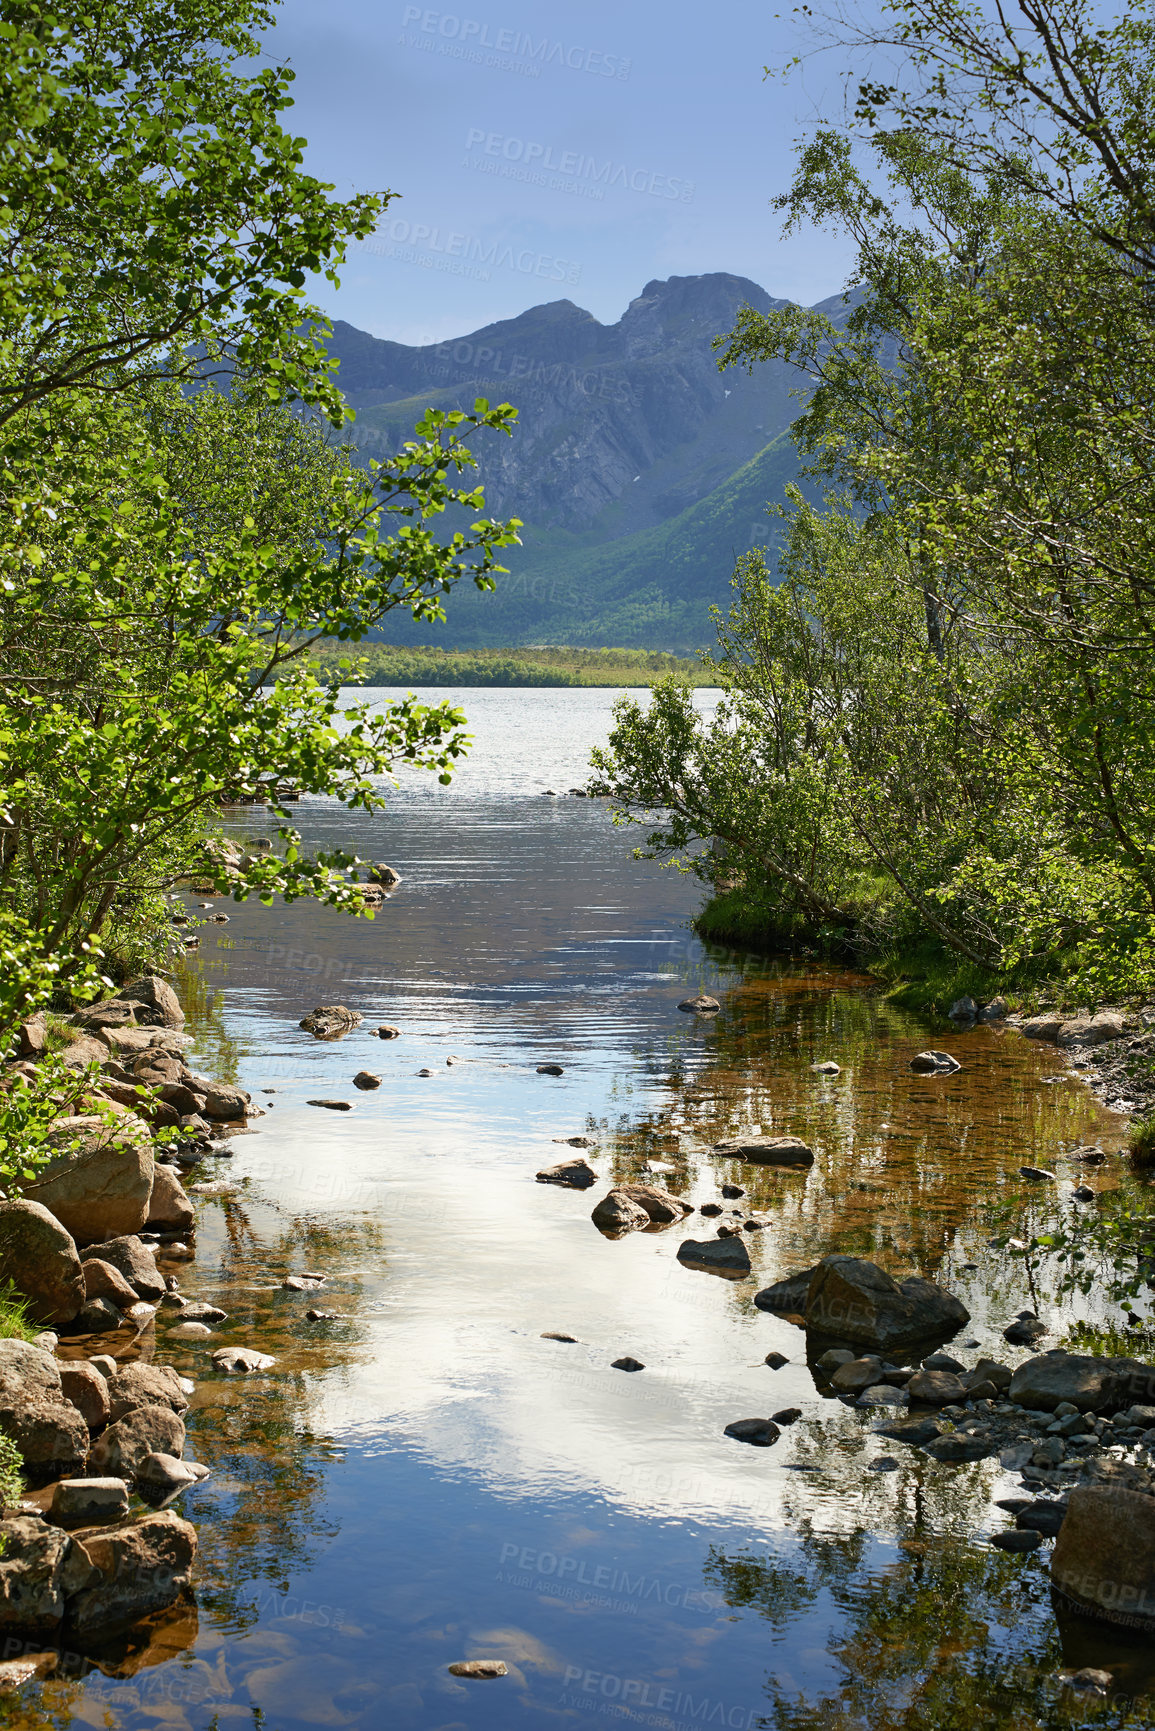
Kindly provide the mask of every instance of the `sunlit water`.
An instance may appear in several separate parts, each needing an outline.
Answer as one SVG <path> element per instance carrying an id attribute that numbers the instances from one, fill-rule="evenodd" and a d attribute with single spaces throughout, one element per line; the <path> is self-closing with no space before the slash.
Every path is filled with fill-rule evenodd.
<path id="1" fill-rule="evenodd" d="M 478 745 L 450 790 L 410 775 L 382 818 L 307 800 L 296 811 L 309 844 L 344 842 L 400 871 L 403 884 L 372 924 L 308 906 L 227 906 L 231 924 L 207 927 L 183 988 L 200 1068 L 234 1076 L 270 1110 L 201 1173 L 237 1180 L 239 1197 L 205 1204 L 185 1292 L 218 1300 L 230 1317 L 204 1345 L 166 1344 L 162 1317 L 154 1351 L 197 1381 L 188 1446 L 213 1472 L 180 1505 L 201 1532 L 196 1605 L 160 1618 L 143 1634 L 7 1701 L 0 1724 L 172 1728 L 341 1726 L 419 1731 L 539 1731 L 611 1716 L 647 1726 L 930 1727 L 1066 1723 L 1053 1675 L 1062 1664 L 1113 1663 L 1123 1687 L 1143 1688 L 1144 1656 L 1083 1624 L 1058 1628 L 1046 1588 L 1046 1552 L 1011 1558 L 982 1543 L 1006 1519 L 991 1503 L 1016 1483 L 994 1463 L 948 1466 L 903 1448 L 899 1472 L 867 1470 L 888 1445 L 871 1418 L 818 1395 L 797 1328 L 752 1306 L 757 1288 L 835 1248 L 945 1280 L 973 1312 L 963 1359 L 1007 1351 L 1000 1330 L 1029 1300 L 1020 1268 L 986 1244 L 999 1224 L 1028 1228 L 1052 1206 L 1018 1177 L 1024 1160 L 1058 1170 L 1060 1208 L 1076 1175 L 1064 1152 L 1084 1137 L 1117 1147 L 1120 1128 L 1043 1048 L 996 1029 L 946 1035 L 886 1005 L 868 979 L 817 965 L 804 970 L 701 946 L 687 926 L 701 893 L 694 879 L 630 858 L 637 836 L 613 828 L 602 803 L 569 797 L 610 722 L 610 693 L 536 690 L 452 693 L 466 706 Z M 677 1263 L 679 1238 L 714 1234 L 706 1220 L 609 1241 L 589 1221 L 596 1197 L 533 1182 L 580 1132 L 602 1177 L 645 1177 L 647 1159 L 670 1162 L 669 1187 L 700 1204 L 733 1179 L 768 1226 L 749 1237 L 754 1273 L 734 1283 Z M 743 1169 L 709 1154 L 710 1143 L 751 1126 L 808 1136 L 819 1151 L 810 1174 Z M 726 1423 L 789 1406 L 804 1414 L 770 1451 L 724 1438 Z M 228 1381 L 211 1373 L 209 1352 L 231 1342 L 276 1354 L 268 1376 Z M 366 1021 L 341 1041 L 320 1044 L 296 1024 L 317 1003 L 359 1009 Z M 912 1077 L 908 1059 L 933 1036 L 964 1063 L 954 1077 Z M 447 1665 L 478 1656 L 506 1661 L 504 1679 L 459 1682 Z M 678 1000 L 703 988 L 723 1000 L 713 1021 L 678 1013 Z M 280 1290 L 286 1273 L 326 1272 L 323 1297 Z M 266 832 L 257 810 L 230 825 L 240 835 Z M 376 1093 L 351 1086 L 362 1067 L 383 1077 Z M 339 1320 L 310 1324 L 304 1311 L 318 1302 Z M 320 1097 L 352 1101 L 344 1114 L 307 1104 Z M 635 1375 L 610 1368 L 625 1353 L 645 1363 Z M 383 1020 L 403 1029 L 390 1043 L 372 1037 Z M 834 1079 L 809 1070 L 825 1058 L 842 1065 Z"/>

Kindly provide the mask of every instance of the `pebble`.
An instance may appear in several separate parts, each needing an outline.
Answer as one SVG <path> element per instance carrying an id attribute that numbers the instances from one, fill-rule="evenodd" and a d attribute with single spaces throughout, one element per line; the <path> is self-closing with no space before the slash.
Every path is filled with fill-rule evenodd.
<path id="1" fill-rule="evenodd" d="M 497 1660 L 472 1660 L 451 1663 L 448 1667 L 449 1674 L 459 1677 L 473 1679 L 492 1679 L 507 1675 L 507 1667 L 504 1661 Z"/>
<path id="2" fill-rule="evenodd" d="M 376 1037 L 385 1040 L 390 1040 L 401 1036 L 401 1029 L 391 1025 L 385 1024 L 378 1027 L 376 1031 Z"/>
<path id="3" fill-rule="evenodd" d="M 764 1362 L 767 1366 L 774 1370 L 779 1369 L 790 1362 L 788 1358 L 780 1352 L 773 1351 L 766 1355 Z"/>
<path id="4" fill-rule="evenodd" d="M 541 1334 L 540 1338 L 566 1343 L 578 1343 L 577 1338 L 566 1333 L 555 1331 L 546 1331 Z"/>
<path id="5" fill-rule="evenodd" d="M 628 1372 L 634 1372 L 644 1370 L 646 1366 L 640 1361 L 628 1355 L 612 1362 L 611 1367 L 617 1369 Z"/>
<path id="6" fill-rule="evenodd" d="M 253 1349 L 230 1347 L 220 1349 L 213 1353 L 211 1362 L 217 1370 L 227 1375 L 252 1373 L 265 1370 L 272 1367 L 276 1361 L 273 1357 L 261 1353 Z"/>
<path id="7" fill-rule="evenodd" d="M 1052 1171 L 1028 1165 L 1020 1166 L 1020 1172 L 1023 1177 L 1035 1181 L 1056 1181 L 1056 1174 Z"/>
<path id="8" fill-rule="evenodd" d="M 899 1470 L 900 1463 L 892 1456 L 883 1455 L 875 1458 L 869 1464 L 869 1470 L 877 1472 L 891 1472 Z"/>
<path id="9" fill-rule="evenodd" d="M 353 1084 L 359 1089 L 367 1091 L 380 1088 L 382 1080 L 381 1076 L 364 1070 L 357 1073 L 353 1079 Z"/>
<path id="10" fill-rule="evenodd" d="M 339 1320 L 338 1313 L 330 1313 L 315 1309 L 310 1309 L 305 1312 L 306 1320 L 314 1322 L 320 1321 Z"/>
<path id="11" fill-rule="evenodd" d="M 802 1409 L 794 1407 L 788 1407 L 772 1414 L 772 1421 L 779 1425 L 792 1425 L 802 1417 Z"/>
<path id="12" fill-rule="evenodd" d="M 536 1067 L 537 1074 L 556 1076 L 560 1076 L 564 1073 L 563 1066 L 554 1062 L 541 1064 Z"/>
<path id="13" fill-rule="evenodd" d="M 333 1099 L 310 1099 L 305 1104 L 316 1107 L 339 1111 L 347 1111 L 351 1109 L 351 1103 L 346 1101 Z M 432 1072 L 421 1072 L 427 1074 Z"/>
<path id="14" fill-rule="evenodd" d="M 1015 1528 L 993 1535 L 990 1542 L 993 1546 L 1012 1553 L 1023 1553 L 1037 1550 L 1042 1545 L 1042 1535 L 1035 1531 Z"/>
<path id="15" fill-rule="evenodd" d="M 748 1444 L 762 1447 L 771 1446 L 779 1440 L 780 1432 L 777 1425 L 770 1419 L 759 1419 L 755 1418 L 735 1421 L 725 1427 L 723 1435 Z"/>
<path id="16" fill-rule="evenodd" d="M 200 1322 L 190 1321 L 181 1323 L 169 1330 L 168 1335 L 169 1340 L 200 1340 L 211 1337 L 212 1329 Z"/>

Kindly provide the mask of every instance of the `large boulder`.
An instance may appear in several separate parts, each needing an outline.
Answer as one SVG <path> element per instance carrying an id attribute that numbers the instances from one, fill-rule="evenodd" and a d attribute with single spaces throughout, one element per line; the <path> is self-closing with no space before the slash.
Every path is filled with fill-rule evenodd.
<path id="1" fill-rule="evenodd" d="M 163 1165 L 157 1165 L 154 1170 L 153 1185 L 148 1211 L 147 1225 L 162 1231 L 188 1231 L 195 1223 L 195 1209 L 173 1169 Z"/>
<path id="2" fill-rule="evenodd" d="M 914 1276 L 898 1283 L 889 1273 L 868 1260 L 833 1254 L 821 1260 L 810 1273 L 802 1314 L 808 1330 L 820 1335 L 884 1351 L 951 1336 L 971 1319 L 963 1303 L 934 1283 Z M 776 1308 L 759 1293 L 760 1308 Z M 791 1277 L 797 1293 L 802 1277 Z"/>
<path id="3" fill-rule="evenodd" d="M 9 1281 L 30 1301 L 31 1313 L 38 1322 L 64 1325 L 74 1318 L 85 1300 L 85 1288 L 77 1249 L 69 1232 L 42 1203 L 25 1199 L 0 1203 L 0 1285 Z"/>
<path id="4" fill-rule="evenodd" d="M 185 1430 L 183 1422 L 167 1405 L 149 1405 L 136 1408 L 110 1425 L 92 1447 L 87 1461 L 92 1474 L 133 1479 L 147 1456 L 156 1452 L 171 1454 L 179 1458 L 184 1448 Z"/>
<path id="5" fill-rule="evenodd" d="M 88 1246 L 86 1259 L 96 1259 L 109 1264 L 123 1275 L 139 1299 L 152 1303 L 158 1302 L 166 1290 L 165 1278 L 159 1273 L 153 1253 L 136 1235 L 129 1234 Z"/>
<path id="6" fill-rule="evenodd" d="M 245 1118 L 250 1102 L 250 1094 L 230 1084 L 216 1082 L 205 1092 L 202 1110 L 205 1117 L 213 1121 L 231 1121 Z"/>
<path id="7" fill-rule="evenodd" d="M 110 1127 L 94 1116 L 62 1120 L 50 1138 L 61 1150 L 27 1191 L 28 1199 L 42 1203 L 82 1245 L 139 1230 L 145 1224 L 154 1176 L 154 1159 L 148 1131 L 139 1121 L 127 1117 Z"/>
<path id="8" fill-rule="evenodd" d="M 170 985 L 158 976 L 148 975 L 123 988 L 120 994 L 120 999 L 133 1004 L 137 1025 L 178 1029 L 183 1028 L 185 1017 L 177 996 Z"/>
<path id="9" fill-rule="evenodd" d="M 1103 1487 L 1078 1487 L 1070 1493 L 1067 1510 L 1055 1544 L 1051 1566 L 1051 1582 L 1058 1596 L 1079 1613 L 1149 1635 L 1155 1628 L 1155 1498 L 1136 1491 Z"/>
<path id="10" fill-rule="evenodd" d="M 67 1628 L 74 1638 L 83 1642 L 129 1627 L 143 1617 L 171 1605 L 187 1587 L 198 1547 L 195 1528 L 171 1511 L 162 1511 L 95 1533 L 85 1533 L 84 1548 L 96 1580 L 68 1599 Z"/>
<path id="11" fill-rule="evenodd" d="M 1150 1398 L 1155 1380 L 1155 1367 L 1124 1358 L 1103 1358 L 1068 1353 L 1060 1349 L 1027 1360 L 1015 1370 L 1006 1397 L 1026 1408 L 1053 1411 L 1061 1402 L 1070 1402 L 1084 1412 L 1111 1412 Z"/>
<path id="12" fill-rule="evenodd" d="M 116 1371 L 107 1384 L 111 1419 L 119 1420 L 138 1408 L 149 1406 L 166 1406 L 178 1416 L 186 1411 L 189 1404 L 178 1374 L 171 1366 L 160 1366 L 137 1361 Z"/>
<path id="13" fill-rule="evenodd" d="M 622 1232 L 644 1228 L 649 1225 L 649 1216 L 639 1203 L 633 1200 L 620 1188 L 614 1188 L 596 1204 L 591 1214 L 592 1221 L 604 1232 Z"/>
<path id="14" fill-rule="evenodd" d="M 63 1620 L 67 1600 L 91 1587 L 99 1578 L 83 1546 L 59 1528 L 37 1519 L 23 1516 L 0 1522 L 0 1630 L 13 1634 L 42 1637 L 55 1635 Z"/>
<path id="15" fill-rule="evenodd" d="M 722 1141 L 714 1145 L 714 1153 L 756 1164 L 808 1168 L 814 1163 L 814 1151 L 802 1140 L 795 1136 L 769 1136 L 752 1134 Z"/>
<path id="16" fill-rule="evenodd" d="M 1025 1037 L 1053 1043 L 1057 1040 L 1065 1019 L 1059 1012 L 1044 1012 L 1029 1018 L 1020 1024 L 1020 1031 Z"/>
<path id="17" fill-rule="evenodd" d="M 76 1472 L 83 1463 L 88 1447 L 88 1430 L 80 1413 L 65 1400 L 58 1363 L 51 1354 L 30 1343 L 15 1338 L 0 1340 L 0 1429 L 14 1440 L 30 1478 L 44 1479 Z"/>
<path id="18" fill-rule="evenodd" d="M 92 1064 L 102 1064 L 107 1057 L 107 1049 L 101 1041 L 81 1032 L 57 1054 L 61 1062 L 71 1068 L 83 1069 Z"/>
<path id="19" fill-rule="evenodd" d="M 135 1005 L 124 998 L 115 998 L 83 1007 L 71 1019 L 74 1025 L 97 1033 L 106 1029 L 123 1029 L 135 1026 Z"/>
<path id="20" fill-rule="evenodd" d="M 792 1275 L 784 1277 L 758 1292 L 753 1299 L 757 1308 L 781 1315 L 805 1317 L 809 1288 L 815 1269 L 809 1268 Z"/>
<path id="21" fill-rule="evenodd" d="M 1094 1047 L 1122 1038 L 1125 1031 L 1123 1014 L 1117 1011 L 1103 1010 L 1092 1016 L 1073 1018 L 1064 1022 L 1057 1035 L 1057 1043 L 1064 1048 L 1083 1047 Z"/>

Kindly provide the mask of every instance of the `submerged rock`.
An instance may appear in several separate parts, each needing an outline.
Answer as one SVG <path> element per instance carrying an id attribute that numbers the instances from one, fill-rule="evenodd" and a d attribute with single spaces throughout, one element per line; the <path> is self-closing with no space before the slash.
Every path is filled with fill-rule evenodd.
<path id="1" fill-rule="evenodd" d="M 961 1063 L 950 1054 L 937 1050 L 928 1050 L 916 1054 L 910 1061 L 910 1069 L 917 1074 L 951 1074 L 961 1069 Z"/>
<path id="2" fill-rule="evenodd" d="M 318 1006 L 297 1024 L 318 1039 L 330 1039 L 342 1036 L 363 1021 L 363 1015 L 342 1005 Z"/>
<path id="3" fill-rule="evenodd" d="M 378 1089 L 382 1082 L 382 1076 L 363 1070 L 357 1073 L 353 1079 L 353 1085 L 363 1091 L 370 1091 Z"/>
<path id="4" fill-rule="evenodd" d="M 555 1062 L 547 1062 L 536 1066 L 536 1073 L 558 1077 L 564 1074 L 563 1066 Z"/>
<path id="5" fill-rule="evenodd" d="M 536 1175 L 536 1181 L 540 1183 L 548 1183 L 581 1190 L 593 1186 L 597 1181 L 597 1174 L 584 1159 L 569 1159 L 541 1170 Z"/>
<path id="6" fill-rule="evenodd" d="M 702 993 L 694 997 L 680 1001 L 677 1007 L 680 1011 L 703 1014 L 711 1014 L 720 1010 L 720 1002 L 715 998 L 707 994 Z"/>
<path id="7" fill-rule="evenodd" d="M 686 1239 L 678 1246 L 677 1257 L 679 1261 L 691 1267 L 729 1275 L 743 1275 L 750 1272 L 751 1263 L 746 1244 L 740 1236 L 732 1236 L 727 1238 L 698 1241 Z"/>
<path id="8" fill-rule="evenodd" d="M 240 1348 L 223 1348 L 213 1353 L 211 1361 L 214 1367 L 220 1372 L 227 1375 L 248 1374 L 261 1372 L 270 1368 L 276 1363 L 275 1358 L 252 1349 Z"/>
<path id="9" fill-rule="evenodd" d="M 504 1661 L 493 1659 L 452 1662 L 447 1668 L 450 1674 L 459 1677 L 476 1680 L 490 1680 L 507 1675 L 507 1667 Z"/>
<path id="10" fill-rule="evenodd" d="M 715 1144 L 713 1151 L 721 1155 L 740 1159 L 751 1164 L 773 1165 L 808 1168 L 814 1164 L 814 1152 L 806 1143 L 796 1136 L 766 1136 L 758 1134 L 728 1139 Z"/>

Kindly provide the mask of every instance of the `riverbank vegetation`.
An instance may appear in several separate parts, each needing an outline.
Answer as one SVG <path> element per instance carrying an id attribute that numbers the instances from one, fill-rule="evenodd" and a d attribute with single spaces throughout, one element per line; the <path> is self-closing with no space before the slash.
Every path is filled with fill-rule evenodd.
<path id="1" fill-rule="evenodd" d="M 446 704 L 340 708 L 335 688 L 308 669 L 309 653 L 323 638 L 354 646 L 398 607 L 421 623 L 441 620 L 445 595 L 462 579 L 487 590 L 518 525 L 485 519 L 468 437 L 477 428 L 511 431 L 509 406 L 427 414 L 400 453 L 364 469 L 339 442 L 348 415 L 323 348 L 323 317 L 302 295 L 308 272 L 335 277 L 347 243 L 371 232 L 391 194 L 339 199 L 301 168 L 302 143 L 282 127 L 292 74 L 251 68 L 270 11 L 255 0 L 172 6 L 147 0 L 94 15 L 67 3 L 51 15 L 17 2 L 4 6 L 9 134 L 0 172 L 0 488 L 0 1045 L 38 1005 L 85 998 L 172 953 L 165 891 L 192 872 L 233 896 L 309 895 L 357 913 L 367 910 L 347 855 L 306 855 L 274 789 L 286 784 L 371 809 L 382 803 L 381 780 L 402 763 L 445 776 L 464 747 L 461 713 Z M 222 798 L 269 795 L 280 845 L 259 857 L 230 859 L 211 846 Z M 472 526 L 438 534 L 446 515 Z"/>
<path id="2" fill-rule="evenodd" d="M 622 648 L 593 649 L 566 645 L 458 651 L 370 642 L 359 645 L 351 666 L 349 652 L 341 643 L 323 642 L 309 650 L 309 668 L 317 677 L 337 684 L 384 687 L 437 686 L 564 687 L 649 688 L 663 677 L 675 677 L 691 687 L 709 686 L 714 676 L 697 660 L 656 651 Z"/>
<path id="3" fill-rule="evenodd" d="M 1076 1003 L 1149 992 L 1155 972 L 1155 507 L 1151 463 L 1155 207 L 1149 199 L 1154 32 L 1141 18 L 1105 28 L 1085 7 L 1043 8 L 1004 30 L 950 0 L 899 0 L 869 42 L 895 49 L 893 82 L 860 87 L 856 128 L 821 128 L 801 147 L 794 182 L 778 201 L 788 229 L 822 225 L 849 234 L 857 248 L 852 310 L 843 331 L 819 312 L 747 309 L 720 348 L 723 369 L 793 360 L 812 380 L 794 436 L 826 503 L 816 508 L 794 490 L 783 509 L 784 550 L 773 566 L 757 551 L 740 560 L 709 666 L 724 698 L 707 718 L 672 679 L 646 708 L 626 698 L 595 771 L 623 820 L 646 825 L 645 853 L 677 860 L 716 893 L 702 930 L 857 956 L 894 974 L 920 954 L 940 1009 L 971 980 L 1031 990 L 1048 981 Z"/>

